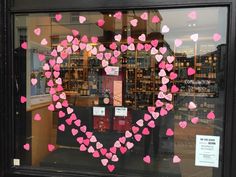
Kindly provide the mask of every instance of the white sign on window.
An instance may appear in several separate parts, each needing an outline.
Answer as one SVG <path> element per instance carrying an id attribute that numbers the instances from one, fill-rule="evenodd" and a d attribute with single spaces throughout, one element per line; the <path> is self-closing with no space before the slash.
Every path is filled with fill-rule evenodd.
<path id="1" fill-rule="evenodd" d="M 105 107 L 93 107 L 93 115 L 96 116 L 105 116 Z"/>
<path id="2" fill-rule="evenodd" d="M 196 135 L 196 142 L 195 161 L 195 165 L 198 166 L 213 167 L 217 167 L 218 169 L 219 163 L 219 153 L 220 141 L 220 137 L 218 136 L 210 136 L 200 135 Z"/>
<path id="3" fill-rule="evenodd" d="M 118 76 L 119 74 L 119 67 L 113 66 L 109 66 L 110 70 L 110 71 L 106 73 L 107 75 Z"/>
<path id="4" fill-rule="evenodd" d="M 126 117 L 127 115 L 127 110 L 129 110 L 125 107 L 115 107 L 115 116 L 120 116 L 124 117 L 122 116 Z"/>

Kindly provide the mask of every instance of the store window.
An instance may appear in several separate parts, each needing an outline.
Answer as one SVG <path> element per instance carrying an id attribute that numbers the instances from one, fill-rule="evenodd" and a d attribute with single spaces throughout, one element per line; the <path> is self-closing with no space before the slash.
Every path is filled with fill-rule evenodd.
<path id="1" fill-rule="evenodd" d="M 224 75 L 226 59 L 227 15 L 227 7 L 209 7 L 207 8 L 164 9 L 92 12 L 41 13 L 15 14 L 14 57 L 16 80 L 16 95 L 17 101 L 15 108 L 17 112 L 15 131 L 16 135 L 15 154 L 12 164 L 16 166 L 60 170 L 75 170 L 79 172 L 106 173 L 124 174 L 128 176 L 133 175 L 190 177 L 221 177 L 223 160 L 222 147 L 223 137 L 225 84 Z"/>

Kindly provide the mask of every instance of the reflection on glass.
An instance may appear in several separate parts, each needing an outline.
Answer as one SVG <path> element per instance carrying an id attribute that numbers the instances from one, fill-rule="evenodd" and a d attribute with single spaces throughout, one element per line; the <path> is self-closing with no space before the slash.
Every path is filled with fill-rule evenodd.
<path id="1" fill-rule="evenodd" d="M 83 131 L 92 132 L 96 137 L 108 150 L 127 130 L 131 131 L 134 124 L 147 113 L 148 106 L 156 106 L 159 92 L 162 85 L 159 74 L 160 68 L 157 56 L 149 54 L 151 49 L 155 44 L 154 40 L 158 39 L 159 54 L 164 46 L 167 50 L 163 56 L 174 56 L 173 70 L 179 77 L 166 86 L 170 87 L 174 84 L 179 88 L 179 92 L 175 93 L 172 101 L 174 108 L 166 116 L 157 118 L 155 127 L 137 143 L 134 138 L 129 142 L 134 143 L 134 147 L 126 153 L 119 148 L 116 153 L 120 161 L 114 163 L 116 166 L 115 173 L 128 175 L 132 174 L 154 176 L 195 176 L 216 177 L 221 176 L 222 161 L 221 146 L 220 147 L 219 168 L 195 166 L 195 155 L 196 135 L 210 135 L 222 137 L 223 128 L 224 98 L 224 66 L 226 50 L 227 9 L 222 7 L 209 8 L 154 10 L 146 11 L 148 19 L 142 20 L 144 11 L 124 11 L 120 21 L 114 18 L 115 12 L 95 12 L 63 13 L 61 21 L 57 22 L 54 14 L 31 14 L 15 16 L 15 54 L 16 62 L 20 59 L 23 63 L 21 69 L 16 65 L 17 79 L 22 77 L 19 96 L 26 95 L 27 99 L 26 108 L 18 110 L 25 121 L 17 122 L 16 129 L 17 134 L 16 153 L 15 158 L 22 159 L 21 166 L 29 165 L 35 167 L 61 169 L 76 169 L 80 171 L 91 171 L 99 173 L 107 173 L 107 169 L 101 167 L 101 158 L 93 158 L 90 152 L 81 152 L 80 139 L 86 144 L 86 138 Z M 49 93 L 51 92 L 49 80 L 50 76 L 46 79 L 45 63 L 53 62 L 52 51 L 63 45 L 63 41 L 68 40 L 68 35 L 72 35 L 72 30 L 79 31 L 78 37 L 80 41 L 93 38 L 94 42 L 89 42 L 91 49 L 97 46 L 99 51 L 105 49 L 103 58 L 107 58 L 113 67 L 109 74 L 107 74 L 98 55 L 94 55 L 90 50 L 75 49 L 60 65 L 60 71 L 47 74 L 62 78 L 62 85 L 69 105 L 74 111 L 76 117 L 86 126 L 87 130 L 78 128 L 64 106 L 60 107 L 56 96 L 52 98 Z M 139 47 L 143 50 L 124 50 L 115 59 L 108 55 L 115 43 L 114 38 L 116 34 L 121 34 L 117 51 L 122 51 L 122 45 L 127 45 L 127 38 L 131 36 L 136 46 L 140 42 L 140 36 L 145 33 L 146 39 Z M 28 50 L 21 50 L 20 45 L 23 41 L 27 41 Z M 217 117 L 213 120 L 207 119 L 207 114 L 212 111 Z M 189 102 L 194 102 L 198 107 L 192 110 L 188 109 Z M 189 67 L 193 68 L 196 73 L 190 76 L 186 73 Z M 181 158 L 181 162 L 173 163 L 173 158 L 176 154 Z M 133 18 L 138 20 L 137 26 L 133 26 L 130 22 Z M 40 35 L 35 35 L 34 30 L 38 28 L 42 29 Z M 175 131 L 173 136 L 166 135 L 168 129 Z M 98 23 L 99 18 L 106 22 L 101 28 Z M 22 147 L 26 142 L 31 146 L 27 151 Z M 31 78 L 36 78 L 38 82 L 33 86 L 31 82 Z M 151 164 L 145 163 L 147 156 L 151 156 Z M 81 24 L 81 16 L 86 17 L 86 21 Z M 47 45 L 41 45 L 42 40 L 47 40 Z M 40 114 L 40 121 L 35 118 L 35 114 Z M 169 33 L 163 32 L 163 27 L 169 29 Z M 50 107 L 53 101 L 57 109 Z M 39 53 L 46 57 L 40 59 Z M 158 23 L 152 22 L 159 19 Z M 73 46 L 69 50 L 74 50 Z M 24 131 L 20 127 L 25 127 Z M 96 36 L 99 42 L 95 40 Z"/>

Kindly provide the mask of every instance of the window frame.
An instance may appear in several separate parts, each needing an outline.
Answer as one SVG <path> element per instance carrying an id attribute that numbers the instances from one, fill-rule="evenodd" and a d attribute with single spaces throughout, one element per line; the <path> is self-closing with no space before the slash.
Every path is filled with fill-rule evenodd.
<path id="1" fill-rule="evenodd" d="M 101 0 L 76 0 L 42 0 L 38 1 L 28 0 L 1 0 L 0 5 L 1 14 L 0 21 L 0 91 L 1 111 L 0 120 L 0 176 L 38 176 L 100 176 L 96 174 L 89 173 L 83 174 L 78 171 L 67 171 L 59 172 L 55 170 L 50 170 L 44 169 L 36 170 L 32 168 L 27 168 L 11 167 L 11 160 L 14 155 L 14 146 L 15 140 L 14 123 L 17 118 L 17 113 L 14 109 L 14 105 L 15 99 L 14 94 L 15 82 L 13 66 L 14 64 L 13 60 L 14 18 L 15 13 L 55 12 L 91 11 L 97 11 L 101 10 L 106 11 L 113 10 L 142 9 L 159 8 L 157 9 L 170 8 L 198 7 L 227 6 L 228 8 L 227 49 L 227 59 L 225 67 L 225 102 L 223 146 L 223 177 L 229 177 L 236 176 L 236 168 L 233 166 L 236 162 L 236 141 L 233 141 L 236 136 L 236 122 L 233 118 L 236 112 L 235 107 L 235 94 L 236 89 L 235 82 L 236 67 L 235 69 L 236 46 L 235 42 L 236 36 L 236 0 L 200 0 L 196 1 L 192 0 L 145 0 L 126 0 L 122 1 L 116 0 L 111 1 Z M 115 176 L 110 174 L 106 176 Z"/>

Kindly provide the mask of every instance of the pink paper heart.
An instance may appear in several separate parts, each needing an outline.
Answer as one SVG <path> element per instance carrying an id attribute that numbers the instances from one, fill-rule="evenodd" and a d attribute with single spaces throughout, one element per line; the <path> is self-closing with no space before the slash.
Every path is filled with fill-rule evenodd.
<path id="1" fill-rule="evenodd" d="M 138 20 L 136 19 L 134 19 L 130 21 L 130 24 L 134 27 L 136 27 L 138 22 Z"/>
<path id="2" fill-rule="evenodd" d="M 197 117 L 193 117 L 191 120 L 191 121 L 193 124 L 197 124 L 199 122 L 199 118 Z"/>
<path id="3" fill-rule="evenodd" d="M 157 47 L 158 45 L 158 40 L 156 39 L 154 40 L 152 40 L 151 43 L 153 47 Z"/>
<path id="4" fill-rule="evenodd" d="M 79 21 L 82 25 L 86 20 L 86 17 L 82 16 L 79 16 Z"/>
<path id="5" fill-rule="evenodd" d="M 73 41 L 74 37 L 70 35 L 67 35 L 67 40 L 69 43 Z"/>
<path id="6" fill-rule="evenodd" d="M 41 32 L 41 29 L 40 28 L 36 28 L 35 30 L 34 28 L 34 34 L 38 36 L 40 36 Z"/>
<path id="7" fill-rule="evenodd" d="M 173 80 L 177 78 L 177 74 L 173 72 L 171 72 L 169 77 L 172 81 Z"/>
<path id="8" fill-rule="evenodd" d="M 141 34 L 138 38 L 140 41 L 145 42 L 146 40 L 146 35 L 145 34 Z"/>
<path id="9" fill-rule="evenodd" d="M 116 50 L 113 52 L 114 56 L 115 58 L 116 56 L 116 58 L 120 56 L 121 52 L 117 50 Z"/>
<path id="10" fill-rule="evenodd" d="M 167 109 L 161 108 L 160 113 L 161 116 L 163 116 L 167 115 L 168 112 L 165 110 Z"/>
<path id="11" fill-rule="evenodd" d="M 208 113 L 207 116 L 208 119 L 213 120 L 215 119 L 215 115 L 213 111 L 212 111 Z"/>
<path id="12" fill-rule="evenodd" d="M 149 127 L 151 128 L 155 128 L 155 123 L 152 119 L 148 124 Z"/>
<path id="13" fill-rule="evenodd" d="M 162 101 L 158 100 L 157 99 L 156 104 L 155 102 L 156 107 L 162 107 L 164 104 Z"/>
<path id="14" fill-rule="evenodd" d="M 165 69 L 166 67 L 166 65 L 164 61 L 163 61 L 159 63 L 159 68 L 161 69 Z"/>
<path id="15" fill-rule="evenodd" d="M 132 127 L 132 131 L 135 135 L 139 130 L 139 127 L 133 126 Z"/>
<path id="16" fill-rule="evenodd" d="M 97 25 L 100 27 L 102 27 L 105 23 L 106 22 L 102 19 L 100 19 L 97 21 Z"/>
<path id="17" fill-rule="evenodd" d="M 31 83 L 33 86 L 37 84 L 38 80 L 36 78 L 32 78 L 31 81 Z"/>
<path id="18" fill-rule="evenodd" d="M 141 134 L 137 134 L 135 135 L 134 136 L 134 137 L 137 142 L 141 141 L 142 135 Z"/>
<path id="19" fill-rule="evenodd" d="M 160 47 L 159 50 L 161 54 L 165 54 L 167 50 L 167 48 L 165 47 Z"/>
<path id="20" fill-rule="evenodd" d="M 99 47 L 99 51 L 102 52 L 104 52 L 106 49 L 102 43 Z"/>
<path id="21" fill-rule="evenodd" d="M 122 146 L 121 148 L 120 146 L 120 150 L 121 154 L 125 154 L 127 152 L 127 148 Z"/>
<path id="22" fill-rule="evenodd" d="M 129 138 L 133 135 L 132 134 L 131 132 L 127 130 L 125 133 L 125 137 L 128 138 Z"/>
<path id="23" fill-rule="evenodd" d="M 197 15 L 196 11 L 190 11 L 192 12 L 188 13 L 188 18 L 190 18 L 192 20 L 196 20 L 197 19 Z"/>
<path id="24" fill-rule="evenodd" d="M 80 126 L 80 131 L 84 133 L 87 131 L 87 127 L 85 125 L 81 127 Z"/>
<path id="25" fill-rule="evenodd" d="M 28 47 L 28 46 L 27 42 L 23 42 L 21 45 L 21 49 L 22 48 L 26 50 Z"/>
<path id="26" fill-rule="evenodd" d="M 38 54 L 38 58 L 40 62 L 41 61 L 45 60 L 45 58 L 46 58 L 44 54 Z"/>
<path id="27" fill-rule="evenodd" d="M 55 18 L 57 22 L 61 21 L 62 17 L 63 16 L 59 13 L 58 12 L 55 16 Z"/>
<path id="28" fill-rule="evenodd" d="M 22 104 L 27 102 L 27 98 L 25 96 L 21 96 L 20 99 L 20 101 Z"/>
<path id="29" fill-rule="evenodd" d="M 96 55 L 97 59 L 102 60 L 103 58 L 103 53 L 99 53 Z"/>
<path id="30" fill-rule="evenodd" d="M 126 146 L 128 149 L 132 149 L 134 147 L 134 143 L 130 142 L 128 142 L 127 141 Z"/>
<path id="31" fill-rule="evenodd" d="M 195 103 L 191 101 L 192 102 L 189 102 L 188 108 L 191 110 L 198 108 L 197 107 Z"/>
<path id="32" fill-rule="evenodd" d="M 108 160 L 106 159 L 101 159 L 101 162 L 103 166 L 107 166 L 108 162 Z"/>
<path id="33" fill-rule="evenodd" d="M 135 45 L 133 43 L 128 46 L 128 50 L 133 51 L 135 50 Z"/>
<path id="34" fill-rule="evenodd" d="M 61 118 L 65 116 L 65 113 L 63 111 L 59 111 L 58 116 L 59 114 L 59 118 Z M 58 96 L 58 98 L 59 98 L 59 97 Z"/>
<path id="35" fill-rule="evenodd" d="M 162 77 L 161 81 L 164 86 L 166 84 L 169 83 L 169 79 L 166 77 Z"/>
<path id="36" fill-rule="evenodd" d="M 153 112 L 151 113 L 153 118 L 156 120 L 159 116 L 159 112 Z"/>
<path id="37" fill-rule="evenodd" d="M 187 72 L 188 76 L 194 75 L 196 71 L 194 71 L 196 70 L 190 67 L 187 69 Z"/>
<path id="38" fill-rule="evenodd" d="M 58 126 L 58 129 L 61 131 L 65 131 L 65 125 L 64 124 L 60 124 L 62 125 Z"/>
<path id="39" fill-rule="evenodd" d="M 107 166 L 107 167 L 110 173 L 111 172 L 115 170 L 115 166 L 110 164 L 108 165 Z"/>
<path id="40" fill-rule="evenodd" d="M 143 161 L 148 164 L 152 163 L 151 162 L 151 159 L 149 155 L 148 155 L 144 157 L 143 156 Z"/>
<path id="41" fill-rule="evenodd" d="M 90 153 L 94 153 L 95 151 L 93 147 L 91 145 L 88 149 L 89 154 Z"/>
<path id="42" fill-rule="evenodd" d="M 137 50 L 139 51 L 143 50 L 144 46 L 143 44 L 139 43 L 137 45 Z"/>
<path id="43" fill-rule="evenodd" d="M 78 134 L 78 130 L 73 128 L 71 131 L 72 135 L 74 136 Z"/>
<path id="44" fill-rule="evenodd" d="M 117 12 L 112 16 L 119 20 L 121 20 L 122 16 L 122 12 L 119 11 Z"/>
<path id="45" fill-rule="evenodd" d="M 144 123 L 143 120 L 144 119 L 140 119 L 135 123 L 139 126 L 141 127 L 145 124 L 142 123 Z"/>
<path id="46" fill-rule="evenodd" d="M 148 110 L 150 114 L 151 113 L 154 112 L 156 108 L 153 106 L 148 106 Z"/>
<path id="47" fill-rule="evenodd" d="M 38 113 L 34 115 L 34 120 L 36 121 L 40 121 L 42 119 L 40 115 L 40 113 L 39 115 Z"/>
<path id="48" fill-rule="evenodd" d="M 52 144 L 48 144 L 48 151 L 51 152 L 55 150 L 55 146 Z"/>
<path id="49" fill-rule="evenodd" d="M 107 64 L 109 64 L 107 60 L 102 60 L 102 67 L 105 67 L 109 65 Z"/>
<path id="50" fill-rule="evenodd" d="M 172 63 L 175 59 L 175 57 L 173 56 L 167 56 L 167 59 L 168 63 Z"/>
<path id="51" fill-rule="evenodd" d="M 221 35 L 219 33 L 215 33 L 212 38 L 214 38 L 212 39 L 216 42 L 220 40 L 221 39 Z"/>
<path id="52" fill-rule="evenodd" d="M 149 13 L 145 12 L 141 14 L 140 17 L 142 20 L 148 20 L 148 14 Z"/>
<path id="53" fill-rule="evenodd" d="M 159 17 L 157 16 L 153 16 L 152 19 L 152 23 L 159 23 L 160 21 Z"/>
<path id="54" fill-rule="evenodd" d="M 183 43 L 181 39 L 175 39 L 175 45 L 176 47 L 180 47 L 182 44 Z"/>
<path id="55" fill-rule="evenodd" d="M 146 52 L 151 51 L 149 50 L 153 47 L 149 44 L 145 44 L 144 47 Z"/>
<path id="56" fill-rule="evenodd" d="M 41 45 L 45 46 L 46 44 L 47 46 L 48 42 L 45 38 L 41 40 Z"/>
<path id="57" fill-rule="evenodd" d="M 168 103 L 166 105 L 166 110 L 168 111 L 172 110 L 174 106 L 172 105 L 174 104 Z"/>
<path id="58" fill-rule="evenodd" d="M 166 132 L 166 135 L 169 136 L 173 136 L 174 134 L 173 130 L 170 128 L 168 128 Z"/>
<path id="59" fill-rule="evenodd" d="M 114 38 L 116 41 L 120 42 L 122 37 L 121 34 L 117 34 L 119 35 L 115 35 Z"/>
<path id="60" fill-rule="evenodd" d="M 154 55 L 158 53 L 158 50 L 154 47 L 152 47 L 151 51 L 151 55 Z"/>
<path id="61" fill-rule="evenodd" d="M 111 60 L 110 64 L 111 63 L 112 64 L 116 64 L 118 61 L 119 60 L 115 57 L 112 57 Z"/>
<path id="62" fill-rule="evenodd" d="M 185 128 L 187 127 L 187 122 L 185 121 L 180 121 L 179 124 L 180 127 L 184 129 Z"/>
<path id="63" fill-rule="evenodd" d="M 54 105 L 52 104 L 51 103 L 48 107 L 49 112 L 50 111 L 54 111 L 55 109 Z"/>
<path id="64" fill-rule="evenodd" d="M 121 46 L 121 51 L 124 52 L 128 49 L 128 46 L 123 44 Z"/>
<path id="65" fill-rule="evenodd" d="M 149 135 L 150 133 L 149 129 L 145 127 L 142 132 L 143 135 Z"/>
<path id="66" fill-rule="evenodd" d="M 163 55 L 158 54 L 154 56 L 156 57 L 155 58 L 157 62 L 159 62 L 163 59 Z"/>
<path id="67" fill-rule="evenodd" d="M 165 67 L 167 71 L 171 71 L 173 68 L 173 64 L 171 64 L 167 63 L 165 66 Z"/>
<path id="68" fill-rule="evenodd" d="M 145 121 L 149 121 L 151 118 L 152 117 L 148 114 L 144 114 L 144 119 Z"/>
<path id="69" fill-rule="evenodd" d="M 167 93 L 167 86 L 166 85 L 162 85 L 159 89 L 161 91 L 165 93 L 166 91 Z"/>
<path id="70" fill-rule="evenodd" d="M 134 43 L 134 38 L 133 38 L 130 36 L 128 36 L 127 39 L 127 43 L 129 44 Z"/>
<path id="71" fill-rule="evenodd" d="M 112 42 L 109 46 L 110 49 L 114 50 L 118 47 L 117 46 L 115 42 Z"/>
<path id="72" fill-rule="evenodd" d="M 161 69 L 158 74 L 161 78 L 162 77 L 166 76 L 166 73 L 164 69 Z"/>
<path id="73" fill-rule="evenodd" d="M 23 145 L 23 148 L 27 151 L 31 150 L 30 149 L 30 144 L 27 143 Z"/>
<path id="74" fill-rule="evenodd" d="M 171 89 L 171 93 L 176 93 L 180 90 L 179 89 L 176 85 L 172 85 Z"/>
<path id="75" fill-rule="evenodd" d="M 75 37 L 79 35 L 79 31 L 74 29 L 72 31 L 73 36 Z"/>
<path id="76" fill-rule="evenodd" d="M 173 163 L 177 163 L 181 162 L 181 160 L 176 154 L 173 158 Z"/>

